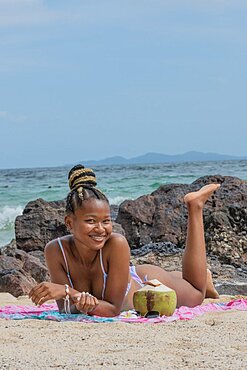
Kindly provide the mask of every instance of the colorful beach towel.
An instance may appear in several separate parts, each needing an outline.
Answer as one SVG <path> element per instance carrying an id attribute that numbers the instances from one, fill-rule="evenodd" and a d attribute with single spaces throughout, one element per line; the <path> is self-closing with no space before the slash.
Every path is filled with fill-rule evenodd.
<path id="1" fill-rule="evenodd" d="M 183 306 L 175 310 L 174 314 L 168 317 L 164 316 L 149 318 L 140 317 L 134 310 L 122 312 L 119 316 L 111 318 L 93 316 L 89 316 L 82 314 L 61 314 L 58 312 L 56 304 L 45 304 L 41 306 L 28 306 L 8 305 L 0 308 L 0 318 L 17 320 L 26 319 L 52 320 L 55 321 L 69 321 L 90 323 L 109 322 L 148 323 L 165 323 L 180 320 L 189 320 L 208 312 L 220 312 L 232 310 L 240 310 L 247 311 L 247 300 L 243 299 L 233 300 L 227 303 L 210 303 L 192 308 Z"/>

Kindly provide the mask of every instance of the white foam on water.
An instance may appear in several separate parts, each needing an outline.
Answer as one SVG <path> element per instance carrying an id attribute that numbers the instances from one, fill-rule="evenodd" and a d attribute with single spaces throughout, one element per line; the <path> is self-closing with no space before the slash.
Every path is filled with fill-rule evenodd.
<path id="1" fill-rule="evenodd" d="M 15 207 L 6 206 L 1 210 L 0 211 L 0 230 L 4 230 L 9 229 L 9 228 L 14 226 L 15 218 L 19 215 L 21 215 L 23 211 L 23 207 L 19 206 Z"/>
<path id="2" fill-rule="evenodd" d="M 127 199 L 126 197 L 118 196 L 114 197 L 108 197 L 109 201 L 111 205 L 120 205 L 123 201 Z"/>

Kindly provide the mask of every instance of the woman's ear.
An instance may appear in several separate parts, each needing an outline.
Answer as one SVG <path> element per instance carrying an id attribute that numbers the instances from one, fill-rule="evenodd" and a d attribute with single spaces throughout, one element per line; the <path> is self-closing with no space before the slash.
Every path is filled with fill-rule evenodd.
<path id="1" fill-rule="evenodd" d="M 64 221 L 65 219 L 65 224 L 69 232 L 70 231 L 72 230 L 72 222 L 71 218 L 67 215 L 66 214 Z"/>

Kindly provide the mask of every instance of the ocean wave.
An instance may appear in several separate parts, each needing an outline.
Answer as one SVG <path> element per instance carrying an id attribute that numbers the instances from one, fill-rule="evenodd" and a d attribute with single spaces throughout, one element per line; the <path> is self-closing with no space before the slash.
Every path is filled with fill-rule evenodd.
<path id="1" fill-rule="evenodd" d="M 20 206 L 14 207 L 6 206 L 1 210 L 0 211 L 0 230 L 7 230 L 13 228 L 15 220 L 15 219 L 17 216 L 22 214 L 23 209 L 24 208 Z"/>
<path id="2" fill-rule="evenodd" d="M 119 196 L 115 196 L 117 197 L 108 197 L 109 201 L 111 205 L 120 205 L 123 201 L 127 199 L 127 197 Z M 130 199 L 129 197 L 128 199 Z"/>

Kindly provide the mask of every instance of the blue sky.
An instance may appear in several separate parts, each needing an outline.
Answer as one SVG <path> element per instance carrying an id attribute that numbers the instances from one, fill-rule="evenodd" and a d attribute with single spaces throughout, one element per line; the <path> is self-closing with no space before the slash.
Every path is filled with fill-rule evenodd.
<path id="1" fill-rule="evenodd" d="M 247 155 L 246 143 L 247 133 L 246 115 L 247 63 L 247 25 L 246 18 L 247 2 L 235 0 L 170 0 L 123 0 L 69 0 L 0 0 L 0 168 L 53 166 L 74 163 L 120 155 L 128 158 L 152 151 L 167 154 L 181 153 L 192 150 L 223 153 L 242 156 Z"/>

